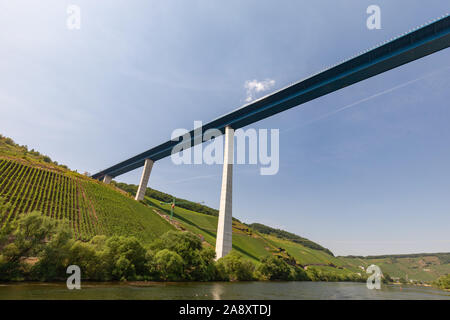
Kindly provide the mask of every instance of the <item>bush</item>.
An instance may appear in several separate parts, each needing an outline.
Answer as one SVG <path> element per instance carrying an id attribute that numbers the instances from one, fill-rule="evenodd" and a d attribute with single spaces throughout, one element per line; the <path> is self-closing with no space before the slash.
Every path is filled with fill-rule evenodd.
<path id="1" fill-rule="evenodd" d="M 367 280 L 367 275 L 360 275 L 356 273 L 343 273 L 330 270 L 320 270 L 314 267 L 309 267 L 306 273 L 310 280 L 315 281 L 340 281 L 363 282 Z"/>
<path id="2" fill-rule="evenodd" d="M 215 250 L 211 248 L 205 248 L 200 251 L 197 264 L 195 264 L 195 268 L 191 271 L 191 279 L 198 281 L 211 281 L 217 279 L 217 274 L 215 260 L 214 260 L 216 255 Z"/>
<path id="3" fill-rule="evenodd" d="M 256 271 L 257 278 L 261 280 L 271 280 L 294 281 L 309 281 L 311 280 L 308 275 L 301 266 L 294 265 L 290 265 L 283 257 L 277 256 L 270 257 L 266 257 L 262 259 L 262 263 L 258 267 Z"/>
<path id="4" fill-rule="evenodd" d="M 97 237 L 94 237 L 89 243 L 85 243 L 80 241 L 76 241 L 70 248 L 70 262 L 66 265 L 78 265 L 82 271 L 81 275 L 83 279 L 107 281 L 112 279 L 112 275 L 107 272 L 112 268 L 108 268 L 108 263 L 105 258 L 104 243 L 99 246 L 93 240 Z"/>
<path id="5" fill-rule="evenodd" d="M 243 259 L 241 255 L 235 253 L 231 253 L 226 256 L 218 260 L 216 265 L 217 269 L 217 276 L 219 280 L 240 281 L 248 281 L 256 279 L 254 276 L 255 266 L 250 260 Z"/>
<path id="6" fill-rule="evenodd" d="M 144 275 L 147 273 L 146 258 L 146 251 L 139 241 L 134 237 L 113 236 L 106 241 L 105 246 L 105 251 L 102 255 L 102 259 L 106 262 L 107 267 L 109 268 L 108 272 L 112 277 L 113 280 L 133 280 L 137 279 L 137 275 Z"/>
<path id="7" fill-rule="evenodd" d="M 450 290 L 450 274 L 448 274 L 443 276 L 442 276 L 433 282 L 433 286 L 434 285 L 439 288 L 445 290 Z"/>
<path id="8" fill-rule="evenodd" d="M 167 249 L 163 249 L 156 254 L 155 259 L 160 277 L 164 280 L 168 280 L 170 281 L 183 279 L 183 274 L 184 262 L 181 256 L 175 252 Z"/>
<path id="9" fill-rule="evenodd" d="M 382 278 L 382 282 L 385 284 L 392 283 L 394 282 L 392 278 L 391 278 L 389 274 L 385 273 L 384 273 Z"/>
<path id="10" fill-rule="evenodd" d="M 214 261 L 215 253 L 212 249 L 203 249 L 201 240 L 195 235 L 189 232 L 169 231 L 162 236 L 160 240 L 155 241 L 151 246 L 152 250 L 156 252 L 166 249 L 176 253 L 183 259 L 183 269 L 182 271 L 183 279 L 190 280 L 205 281 L 214 279 L 215 275 Z"/>
<path id="11" fill-rule="evenodd" d="M 14 146 L 15 144 L 13 140 L 11 138 L 7 137 L 6 139 L 5 137 L 5 143 L 9 145 Z"/>
<path id="12" fill-rule="evenodd" d="M 47 163 L 51 163 L 52 161 L 50 157 L 48 156 L 43 156 L 43 161 Z"/>
<path id="13" fill-rule="evenodd" d="M 23 261 L 27 258 L 35 256 L 43 250 L 46 244 L 46 239 L 52 239 L 57 231 L 57 223 L 52 219 L 42 215 L 37 211 L 23 215 L 15 221 L 11 227 L 2 231 L 0 238 L 0 246 L 3 246 L 0 256 L 0 280 L 14 280 L 21 279 L 27 275 L 29 271 L 28 265 Z"/>
<path id="14" fill-rule="evenodd" d="M 66 270 L 71 254 L 70 248 L 73 242 L 71 229 L 69 225 L 66 221 L 61 221 L 55 227 L 55 233 L 42 249 L 42 251 L 38 253 L 39 261 L 31 269 L 32 278 L 40 280 L 65 279 L 66 275 Z"/>
<path id="15" fill-rule="evenodd" d="M 292 268 L 292 279 L 295 281 L 309 281 L 311 280 L 306 273 L 303 268 L 296 266 Z"/>
<path id="16" fill-rule="evenodd" d="M 293 280 L 293 276 L 291 273 L 291 269 L 288 264 L 284 261 L 282 257 L 278 256 L 268 256 L 270 257 L 265 257 L 261 260 L 261 264 L 258 266 L 257 270 L 262 276 L 262 280 Z"/>
<path id="17" fill-rule="evenodd" d="M 0 232 L 0 280 L 38 280 L 45 281 L 67 279 L 66 269 L 70 265 L 80 266 L 82 279 L 103 281 L 120 280 L 151 280 L 178 281 L 182 280 L 201 281 L 223 280 L 228 281 L 246 281 L 255 279 L 255 264 L 234 252 L 214 262 L 215 252 L 211 247 L 203 247 L 201 240 L 195 235 L 189 232 L 169 231 L 146 248 L 134 237 L 115 236 L 111 237 L 95 236 L 88 243 L 73 239 L 70 227 L 64 220 L 60 221 L 44 216 L 37 211 L 24 215 L 20 215 L 14 223 L 6 226 Z M 272 256 L 263 259 L 256 272 L 261 279 L 274 280 L 308 280 L 306 273 L 300 268 L 289 265 L 282 257 Z M 336 275 L 323 274 L 312 269 L 311 273 L 315 275 L 314 279 L 320 280 L 335 279 Z M 0 211 L 5 211 L 8 206 L 4 199 L 0 199 Z M 39 259 L 34 265 L 26 262 L 31 257 Z"/>

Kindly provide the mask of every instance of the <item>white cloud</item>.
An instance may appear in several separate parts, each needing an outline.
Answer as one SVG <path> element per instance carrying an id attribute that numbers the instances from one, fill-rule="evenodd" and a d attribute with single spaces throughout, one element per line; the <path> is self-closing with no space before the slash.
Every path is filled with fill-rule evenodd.
<path id="1" fill-rule="evenodd" d="M 257 81 L 256 79 L 254 80 L 248 80 L 246 81 L 244 86 L 246 89 L 246 97 L 245 102 L 249 102 L 253 100 L 256 93 L 259 93 L 267 90 L 274 86 L 275 82 L 275 80 L 271 79 L 266 79 L 262 81 Z"/>

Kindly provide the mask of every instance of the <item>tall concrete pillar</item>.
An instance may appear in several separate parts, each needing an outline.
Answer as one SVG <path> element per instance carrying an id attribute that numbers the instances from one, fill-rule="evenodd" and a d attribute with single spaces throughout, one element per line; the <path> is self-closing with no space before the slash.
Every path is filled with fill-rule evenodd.
<path id="1" fill-rule="evenodd" d="M 222 182 L 219 211 L 219 216 L 216 241 L 216 259 L 220 259 L 229 253 L 232 248 L 232 176 L 234 153 L 234 130 L 228 126 L 225 129 L 225 136 L 224 157 Z"/>
<path id="2" fill-rule="evenodd" d="M 108 175 L 105 175 L 103 179 L 103 182 L 106 184 L 110 184 L 110 183 L 112 179 L 112 177 Z"/>
<path id="3" fill-rule="evenodd" d="M 135 200 L 139 201 L 144 199 L 145 194 L 149 179 L 150 175 L 154 162 L 154 161 L 150 159 L 146 159 L 145 162 L 140 182 L 135 198 Z"/>

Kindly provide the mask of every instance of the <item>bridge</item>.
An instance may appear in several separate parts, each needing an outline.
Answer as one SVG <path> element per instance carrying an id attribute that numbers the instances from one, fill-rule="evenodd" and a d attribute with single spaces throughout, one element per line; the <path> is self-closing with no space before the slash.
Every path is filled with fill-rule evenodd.
<path id="1" fill-rule="evenodd" d="M 450 43 L 450 18 L 449 14 L 375 47 L 334 66 L 264 97 L 243 106 L 204 125 L 199 132 L 192 130 L 189 134 L 191 147 L 205 141 L 197 137 L 210 129 L 218 129 L 225 137 L 223 170 L 219 212 L 219 218 L 216 242 L 216 258 L 218 259 L 226 255 L 232 248 L 232 168 L 234 149 L 234 130 L 238 129 L 330 93 L 398 67 L 449 47 Z M 102 180 L 106 183 L 110 183 L 112 178 L 144 166 L 135 200 L 143 200 L 154 162 L 171 155 L 173 148 L 180 142 L 180 138 L 170 140 L 128 159 L 92 175 L 94 179 Z"/>

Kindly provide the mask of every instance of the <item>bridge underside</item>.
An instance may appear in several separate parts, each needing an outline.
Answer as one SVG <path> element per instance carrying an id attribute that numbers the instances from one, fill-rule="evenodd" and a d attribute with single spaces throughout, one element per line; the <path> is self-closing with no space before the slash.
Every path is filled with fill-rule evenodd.
<path id="1" fill-rule="evenodd" d="M 359 55 L 342 63 L 253 102 L 203 125 L 202 134 L 209 129 L 219 129 L 223 134 L 227 125 L 235 130 L 312 100 L 350 85 L 369 78 L 446 48 L 450 46 L 450 16 L 446 17 Z M 179 139 L 174 141 L 170 140 L 131 158 L 93 175 L 92 178 L 101 180 L 106 175 L 113 178 L 143 166 L 147 158 L 157 161 L 171 155 L 172 148 L 179 143 Z M 195 139 L 194 131 L 190 131 L 191 146 L 197 144 L 202 139 Z"/>
<path id="2" fill-rule="evenodd" d="M 382 73 L 446 48 L 450 46 L 450 16 L 445 17 L 439 20 L 359 55 L 340 64 L 244 106 L 204 125 L 201 131 L 191 131 L 187 146 L 192 146 L 203 141 L 196 136 L 201 134 L 210 129 L 219 129 L 225 136 L 225 149 L 219 215 L 216 244 L 216 258 L 220 258 L 227 254 L 232 248 L 232 174 L 234 130 L 258 121 L 340 89 Z M 103 180 L 108 183 L 115 177 L 140 167 L 145 166 L 136 196 L 136 200 L 143 200 L 151 170 L 154 162 L 171 155 L 173 148 L 180 142 L 181 136 L 178 140 L 171 140 L 93 175 L 92 178 Z"/>

